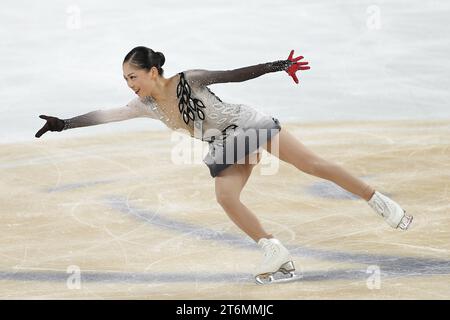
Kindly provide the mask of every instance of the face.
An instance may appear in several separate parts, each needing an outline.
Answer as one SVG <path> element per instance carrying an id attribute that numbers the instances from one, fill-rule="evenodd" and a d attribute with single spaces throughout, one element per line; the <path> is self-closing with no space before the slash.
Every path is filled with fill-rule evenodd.
<path id="1" fill-rule="evenodd" d="M 128 85 L 133 91 L 136 94 L 140 97 L 151 96 L 152 90 L 154 86 L 155 80 L 155 70 L 157 74 L 156 68 L 152 68 L 148 71 L 144 69 L 138 69 L 132 65 L 128 63 L 123 64 L 123 76 Z"/>

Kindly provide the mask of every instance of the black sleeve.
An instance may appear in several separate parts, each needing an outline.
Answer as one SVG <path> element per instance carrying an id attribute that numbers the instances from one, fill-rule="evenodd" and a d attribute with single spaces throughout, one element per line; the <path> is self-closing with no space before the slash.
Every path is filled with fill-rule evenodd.
<path id="1" fill-rule="evenodd" d="M 186 71 L 186 73 L 189 79 L 197 84 L 206 86 L 211 84 L 233 82 L 240 82 L 256 78 L 267 73 L 286 70 L 292 63 L 290 60 L 281 60 L 277 61 L 271 62 L 245 67 L 231 70 L 219 71 L 212 71 L 199 69 Z"/>

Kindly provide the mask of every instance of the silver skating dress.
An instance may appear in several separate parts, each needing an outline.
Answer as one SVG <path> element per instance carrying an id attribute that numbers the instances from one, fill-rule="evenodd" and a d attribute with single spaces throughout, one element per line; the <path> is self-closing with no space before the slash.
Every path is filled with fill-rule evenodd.
<path id="1" fill-rule="evenodd" d="M 179 73 L 179 82 L 177 87 L 178 113 L 175 119 L 166 116 L 151 97 L 136 98 L 124 107 L 95 111 L 69 119 L 64 119 L 66 129 L 124 120 L 139 117 L 147 117 L 160 120 L 168 127 L 174 130 L 184 129 L 193 137 L 209 143 L 209 150 L 203 160 L 208 167 L 212 177 L 216 177 L 222 170 L 235 163 L 243 163 L 245 156 L 252 153 L 278 133 L 281 129 L 278 119 L 263 113 L 250 106 L 242 104 L 233 104 L 222 101 L 207 86 L 212 84 L 244 81 L 258 77 L 266 73 L 285 70 L 292 64 L 288 59 L 231 70 L 224 71 L 190 70 Z"/>

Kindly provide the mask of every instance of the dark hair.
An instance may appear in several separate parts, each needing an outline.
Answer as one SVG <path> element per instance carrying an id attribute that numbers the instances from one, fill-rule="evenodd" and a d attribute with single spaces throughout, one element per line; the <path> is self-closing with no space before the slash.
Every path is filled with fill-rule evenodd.
<path id="1" fill-rule="evenodd" d="M 165 56 L 160 52 L 156 52 L 149 48 L 143 46 L 139 46 L 132 49 L 125 57 L 123 63 L 124 65 L 127 61 L 132 65 L 140 69 L 144 69 L 148 71 L 153 67 L 157 68 L 159 75 L 163 75 L 164 70 L 162 68 L 165 62 Z"/>

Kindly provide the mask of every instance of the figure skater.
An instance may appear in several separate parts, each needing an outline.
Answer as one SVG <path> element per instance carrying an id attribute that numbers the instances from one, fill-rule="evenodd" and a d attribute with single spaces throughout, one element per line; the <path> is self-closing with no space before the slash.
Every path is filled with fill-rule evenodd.
<path id="1" fill-rule="evenodd" d="M 123 63 L 123 76 L 128 85 L 137 96 L 125 106 L 116 108 L 98 110 L 68 119 L 60 119 L 52 116 L 40 115 L 47 123 L 34 135 L 38 138 L 48 131 L 61 131 L 69 129 L 125 120 L 138 117 L 147 117 L 160 120 L 168 127 L 174 130 L 181 130 L 193 137 L 208 142 L 209 150 L 203 161 L 208 167 L 211 175 L 215 180 L 215 190 L 216 200 L 235 224 L 263 249 L 263 259 L 255 271 L 255 281 L 260 284 L 296 279 L 294 264 L 289 252 L 280 241 L 265 230 L 253 212 L 241 202 L 240 195 L 255 165 L 259 163 L 261 148 L 263 148 L 283 161 L 308 174 L 331 181 L 348 191 L 367 201 L 370 207 L 392 227 L 406 230 L 413 219 L 397 203 L 373 188 L 338 165 L 322 158 L 307 148 L 294 136 L 285 129 L 281 130 L 280 122 L 275 118 L 258 111 L 247 105 L 225 103 L 208 88 L 211 84 L 246 81 L 271 72 L 285 71 L 298 84 L 296 72 L 310 69 L 308 62 L 302 61 L 303 56 L 295 57 L 293 49 L 286 60 L 281 60 L 225 71 L 211 71 L 198 69 L 181 72 L 169 78 L 163 76 L 164 55 L 146 47 L 140 46 L 132 49 L 125 57 Z"/>

